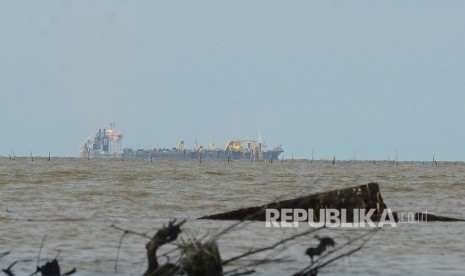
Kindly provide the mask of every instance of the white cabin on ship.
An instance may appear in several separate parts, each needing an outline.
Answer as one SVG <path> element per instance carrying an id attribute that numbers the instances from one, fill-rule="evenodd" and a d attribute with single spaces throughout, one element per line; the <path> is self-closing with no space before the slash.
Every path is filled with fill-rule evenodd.
<path id="1" fill-rule="evenodd" d="M 93 139 L 89 137 L 80 145 L 80 153 L 81 157 L 89 158 L 90 157 L 118 157 L 122 156 L 123 152 L 122 141 L 123 137 L 123 133 L 114 129 L 115 124 L 111 123 L 109 128 L 105 128 L 99 130 L 95 135 Z"/>

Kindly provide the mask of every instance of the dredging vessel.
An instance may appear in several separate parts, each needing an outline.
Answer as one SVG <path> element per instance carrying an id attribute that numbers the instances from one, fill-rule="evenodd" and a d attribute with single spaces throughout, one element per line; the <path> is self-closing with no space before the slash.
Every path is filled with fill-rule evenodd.
<path id="1" fill-rule="evenodd" d="M 88 138 L 80 145 L 80 155 L 84 158 L 113 158 L 117 157 L 126 159 L 204 159 L 257 160 L 276 160 L 283 151 L 281 145 L 276 146 L 268 150 L 266 144 L 262 141 L 260 133 L 258 140 L 246 139 L 233 139 L 228 141 L 224 147 L 217 147 L 215 143 L 209 143 L 209 147 L 205 148 L 196 142 L 196 147 L 187 149 L 183 140 L 179 141 L 178 146 L 173 148 L 160 148 L 144 149 L 140 148 L 135 150 L 131 148 L 122 148 L 123 133 L 114 129 L 114 122 L 110 127 L 101 129 L 95 134 L 93 138 Z"/>

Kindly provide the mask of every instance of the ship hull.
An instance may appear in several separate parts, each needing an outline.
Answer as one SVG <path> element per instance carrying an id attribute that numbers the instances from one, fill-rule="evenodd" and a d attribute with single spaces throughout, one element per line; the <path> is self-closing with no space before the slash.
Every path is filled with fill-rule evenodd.
<path id="1" fill-rule="evenodd" d="M 138 150 L 134 151 L 130 149 L 126 149 L 123 153 L 123 158 L 128 159 L 158 159 L 181 160 L 195 160 L 199 159 L 208 160 L 220 160 L 224 159 L 235 160 L 274 160 L 278 159 L 283 150 L 270 150 L 259 153 L 235 151 L 213 150 L 209 150 L 195 151 L 191 150 L 182 152 L 174 149 L 172 150 Z"/>

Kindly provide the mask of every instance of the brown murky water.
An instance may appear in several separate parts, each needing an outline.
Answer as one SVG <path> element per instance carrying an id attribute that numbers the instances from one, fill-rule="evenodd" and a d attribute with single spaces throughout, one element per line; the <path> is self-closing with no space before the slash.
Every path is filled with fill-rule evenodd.
<path id="1" fill-rule="evenodd" d="M 59 260 L 65 270 L 76 267 L 79 275 L 113 275 L 116 254 L 121 232 L 112 228 L 112 224 L 140 232 L 152 233 L 171 218 L 187 218 L 183 234 L 186 238 L 200 237 L 220 231 L 232 223 L 195 220 L 200 216 L 302 195 L 363 184 L 372 181 L 379 182 L 386 205 L 394 211 L 421 212 L 426 210 L 430 213 L 465 219 L 465 165 L 452 163 L 433 166 L 429 163 L 401 163 L 397 166 L 390 166 L 386 163 L 338 163 L 333 167 L 330 162 L 318 162 L 311 164 L 307 161 L 265 163 L 205 161 L 201 164 L 195 161 L 154 161 L 88 160 L 61 158 L 49 162 L 45 159 L 37 159 L 32 162 L 26 158 L 20 158 L 13 162 L 4 157 L 0 162 L 0 253 L 9 250 L 10 254 L 0 259 L 0 268 L 4 268 L 17 259 L 21 261 L 13 268 L 19 275 L 33 273 L 42 239 L 47 235 L 42 254 L 42 260 L 54 258 L 59 251 Z M 452 223 L 402 223 L 395 228 L 385 227 L 366 246 L 363 250 L 325 270 L 325 275 L 404 275 L 408 273 L 412 275 L 463 275 L 465 268 L 465 222 Z M 305 226 L 295 229 L 266 228 L 263 222 L 255 222 L 244 225 L 219 239 L 220 253 L 225 258 L 255 247 L 271 244 L 285 236 L 304 230 Z M 303 251 L 313 243 L 310 238 L 284 248 L 279 256 L 290 260 L 285 262 L 260 266 L 256 275 L 289 275 L 310 263 Z M 118 275 L 139 275 L 145 270 L 145 238 L 128 235 L 122 245 L 118 267 Z M 324 232 L 337 239 L 354 230 L 333 229 Z"/>

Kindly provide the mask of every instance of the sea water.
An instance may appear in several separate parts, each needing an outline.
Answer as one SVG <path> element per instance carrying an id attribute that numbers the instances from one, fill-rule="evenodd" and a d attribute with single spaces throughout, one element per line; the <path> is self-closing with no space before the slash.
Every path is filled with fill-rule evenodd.
<path id="1" fill-rule="evenodd" d="M 185 240 L 194 239 L 205 240 L 235 223 L 231 221 L 209 221 L 196 219 L 203 216 L 245 207 L 262 205 L 269 202 L 375 182 L 379 183 L 381 192 L 387 207 L 398 212 L 420 212 L 465 219 L 465 164 L 451 162 L 434 165 L 430 162 L 401 162 L 397 165 L 387 162 L 355 162 L 309 161 L 261 162 L 214 160 L 204 160 L 200 163 L 193 160 L 141 160 L 54 158 L 35 158 L 33 162 L 27 158 L 0 158 L 0 253 L 10 252 L 0 259 L 0 270 L 19 260 L 13 269 L 19 276 L 35 272 L 39 251 L 42 246 L 40 264 L 57 256 L 63 272 L 75 267 L 78 275 L 141 275 L 146 269 L 145 244 L 148 240 L 140 236 L 128 234 L 120 242 L 123 232 L 111 226 L 151 235 L 171 219 L 186 219 L 181 237 Z M 359 251 L 349 257 L 340 260 L 321 271 L 321 275 L 463 275 L 465 268 L 465 222 L 433 222 L 423 223 L 406 221 L 394 227 L 384 227 Z M 222 259 L 226 259 L 254 248 L 268 246 L 280 240 L 309 229 L 305 225 L 295 228 L 266 228 L 264 222 L 241 223 L 217 239 Z M 276 260 L 256 267 L 256 275 L 291 275 L 310 264 L 310 259 L 304 253 L 307 248 L 316 244 L 315 236 L 309 235 L 279 247 L 275 250 L 246 258 L 250 260 L 269 258 Z M 330 236 L 340 244 L 363 233 L 367 229 L 323 229 L 317 235 Z M 235 267 L 247 264 L 239 262 Z"/>

